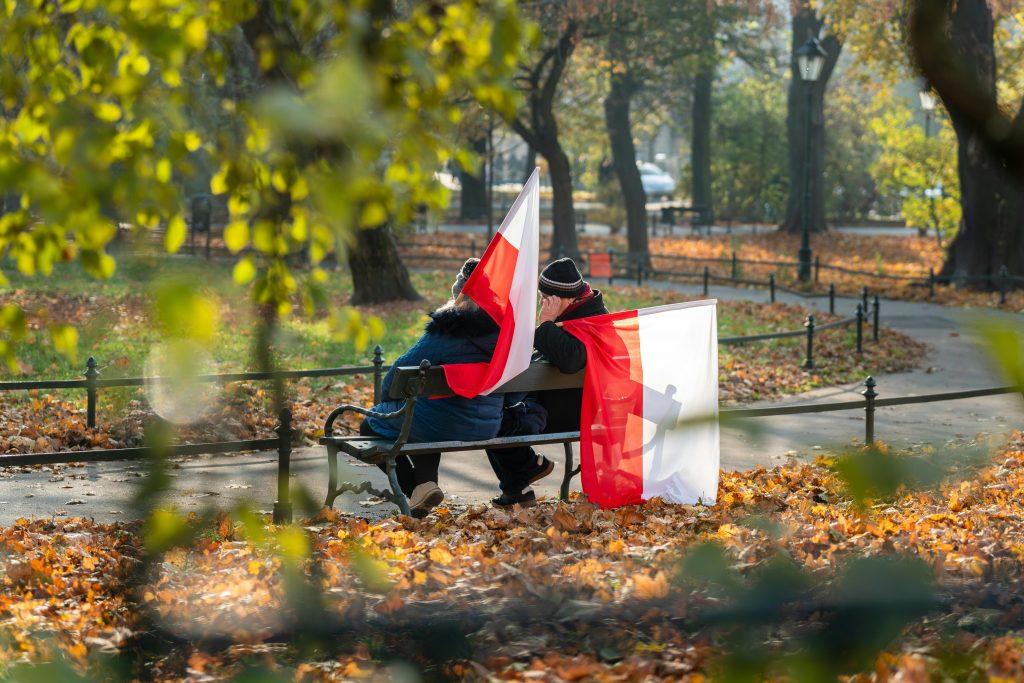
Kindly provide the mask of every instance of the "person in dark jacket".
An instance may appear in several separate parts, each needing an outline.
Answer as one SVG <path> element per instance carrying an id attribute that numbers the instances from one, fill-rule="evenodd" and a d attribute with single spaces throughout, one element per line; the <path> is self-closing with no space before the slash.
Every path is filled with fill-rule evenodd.
<path id="1" fill-rule="evenodd" d="M 434 365 L 457 363 L 485 362 L 491 360 L 500 329 L 489 315 L 468 298 L 458 299 L 461 289 L 479 261 L 471 258 L 464 264 L 452 288 L 453 299 L 431 314 L 424 333 L 412 347 L 396 360 L 382 382 L 382 395 L 387 395 L 397 367 L 419 365 L 424 358 Z M 467 399 L 457 396 L 433 399 L 421 398 L 415 406 L 409 439 L 409 443 L 454 440 L 483 440 L 495 437 L 501 425 L 504 398 L 498 394 Z M 400 457 L 396 460 L 396 472 L 401 489 L 408 496 L 413 516 L 422 517 L 443 500 L 445 495 L 438 485 L 440 453 Z M 401 430 L 402 417 L 388 420 L 368 416 L 361 425 L 361 434 L 397 438 Z M 402 401 L 386 401 L 373 407 L 373 411 L 386 413 L 400 410 Z"/>
<path id="2" fill-rule="evenodd" d="M 541 300 L 538 328 L 535 332 L 534 346 L 538 353 L 533 358 L 547 360 L 564 373 L 577 373 L 585 367 L 587 355 L 584 344 L 555 323 L 608 313 L 601 292 L 593 289 L 583 279 L 575 263 L 568 257 L 551 262 L 541 273 L 538 284 Z M 579 430 L 582 401 L 582 389 L 561 389 L 532 393 L 520 402 L 513 402 L 518 398 L 508 397 L 500 436 L 509 436 Z M 491 449 L 487 451 L 489 461 L 499 480 L 501 495 L 491 500 L 493 504 L 501 507 L 535 502 L 537 496 L 530 485 L 554 471 L 554 463 L 528 447 L 503 449 Z"/>

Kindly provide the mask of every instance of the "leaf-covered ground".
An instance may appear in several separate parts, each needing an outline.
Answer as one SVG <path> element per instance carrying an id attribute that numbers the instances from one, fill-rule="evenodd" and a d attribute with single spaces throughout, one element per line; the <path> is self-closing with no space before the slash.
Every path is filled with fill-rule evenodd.
<path id="1" fill-rule="evenodd" d="M 824 264 L 880 275 L 908 277 L 927 280 L 930 268 L 939 273 L 945 250 L 930 238 L 831 233 L 812 237 L 813 254 Z M 731 275 L 730 263 L 707 264 L 684 259 L 731 259 L 733 251 L 738 259 L 789 262 L 795 261 L 800 237 L 772 231 L 756 235 L 735 235 L 693 236 L 686 230 L 677 230 L 677 235 L 654 237 L 649 241 L 653 267 L 663 273 L 686 272 L 699 274 L 708 265 L 711 274 L 726 277 Z M 819 284 L 812 290 L 826 293 L 830 282 L 840 294 L 858 295 L 864 286 L 884 297 L 906 300 L 931 301 L 955 306 L 998 307 L 999 293 L 938 285 L 935 289 L 935 298 L 930 300 L 928 287 L 911 285 L 909 280 L 874 277 L 821 268 Z M 406 250 L 407 260 L 422 265 L 437 265 L 437 260 L 414 260 L 412 254 L 452 257 L 455 261 L 468 255 L 469 244 L 462 239 L 465 246 L 437 246 L 458 244 L 461 238 L 455 235 L 411 235 L 403 240 L 417 246 Z M 766 282 L 770 273 L 775 273 L 778 284 L 803 289 L 794 267 L 741 264 L 737 277 Z M 626 252 L 625 236 L 581 236 L 578 243 L 582 252 L 605 252 L 610 246 L 618 252 Z M 1024 311 L 1024 288 L 1007 295 L 1006 310 Z M 542 236 L 542 255 L 550 240 L 550 236 Z M 684 257 L 683 261 L 658 257 Z"/>
<path id="2" fill-rule="evenodd" d="M 403 672 L 418 671 L 427 679 L 576 681 L 719 680 L 745 671 L 783 680 L 908 681 L 1009 681 L 1024 678 L 1024 596 L 1019 592 L 1024 556 L 1024 434 L 995 454 L 979 456 L 975 449 L 901 456 L 865 452 L 723 475 L 716 507 L 648 503 L 606 512 L 586 503 L 543 503 L 527 509 L 443 508 L 422 522 L 403 517 L 374 522 L 326 510 L 300 528 L 267 528 L 247 517 L 194 522 L 194 540 L 147 559 L 142 547 L 158 538 L 160 525 L 102 525 L 79 519 L 22 521 L 0 531 L 4 573 L 0 588 L 0 656 L 6 664 L 60 660 L 104 678 L 150 677 L 160 680 L 218 680 L 257 668 L 285 680 L 402 679 Z M 899 479 L 942 480 L 933 488 L 883 490 Z"/>

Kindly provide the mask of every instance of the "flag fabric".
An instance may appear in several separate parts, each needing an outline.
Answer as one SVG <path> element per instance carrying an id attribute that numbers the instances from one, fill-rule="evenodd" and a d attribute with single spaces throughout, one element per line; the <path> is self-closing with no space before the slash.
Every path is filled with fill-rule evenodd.
<path id="1" fill-rule="evenodd" d="M 562 328 L 583 341 L 587 351 L 581 420 L 580 465 L 583 491 L 592 502 L 607 508 L 639 503 L 657 496 L 670 502 L 714 504 L 719 478 L 718 359 L 716 300 L 703 300 L 565 321 Z"/>
<path id="2" fill-rule="evenodd" d="M 501 329 L 491 362 L 444 365 L 448 385 L 458 395 L 468 398 L 489 393 L 528 368 L 532 358 L 537 302 L 539 243 L 539 169 L 535 169 L 461 291 L 491 316 Z"/>

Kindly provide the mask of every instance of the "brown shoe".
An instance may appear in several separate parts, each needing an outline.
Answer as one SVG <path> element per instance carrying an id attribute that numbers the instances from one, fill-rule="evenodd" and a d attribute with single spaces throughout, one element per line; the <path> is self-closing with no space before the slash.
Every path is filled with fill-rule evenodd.
<path id="1" fill-rule="evenodd" d="M 430 511 L 444 500 L 444 493 L 438 486 L 436 482 L 426 482 L 416 486 L 409 498 L 411 516 L 415 518 L 424 518 Z"/>

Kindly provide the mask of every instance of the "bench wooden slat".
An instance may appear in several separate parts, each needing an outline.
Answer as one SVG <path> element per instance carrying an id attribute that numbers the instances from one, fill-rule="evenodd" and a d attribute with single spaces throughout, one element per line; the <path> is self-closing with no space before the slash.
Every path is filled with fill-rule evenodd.
<path id="1" fill-rule="evenodd" d="M 496 389 L 493 393 L 509 393 L 530 392 L 542 386 L 544 390 L 578 388 L 583 388 L 584 371 L 571 374 L 561 372 L 548 362 L 533 362 L 529 368 Z M 389 389 L 388 397 L 393 400 L 407 398 L 407 383 L 418 376 L 419 368 L 415 366 L 405 366 L 397 368 Z M 423 396 L 449 396 L 453 393 L 446 380 L 442 366 L 437 366 L 427 370 Z"/>
<path id="2" fill-rule="evenodd" d="M 415 455 L 440 451 L 446 452 L 479 450 L 527 445 L 540 445 L 570 441 L 578 441 L 580 436 L 579 431 L 506 437 L 499 437 L 485 441 L 475 441 L 471 442 L 459 441 L 408 443 L 401 448 L 400 454 Z M 362 453 L 370 453 L 378 450 L 387 450 L 393 442 L 389 439 L 359 436 L 361 437 L 323 437 L 318 441 L 322 445 L 332 445 L 355 457 Z"/>

